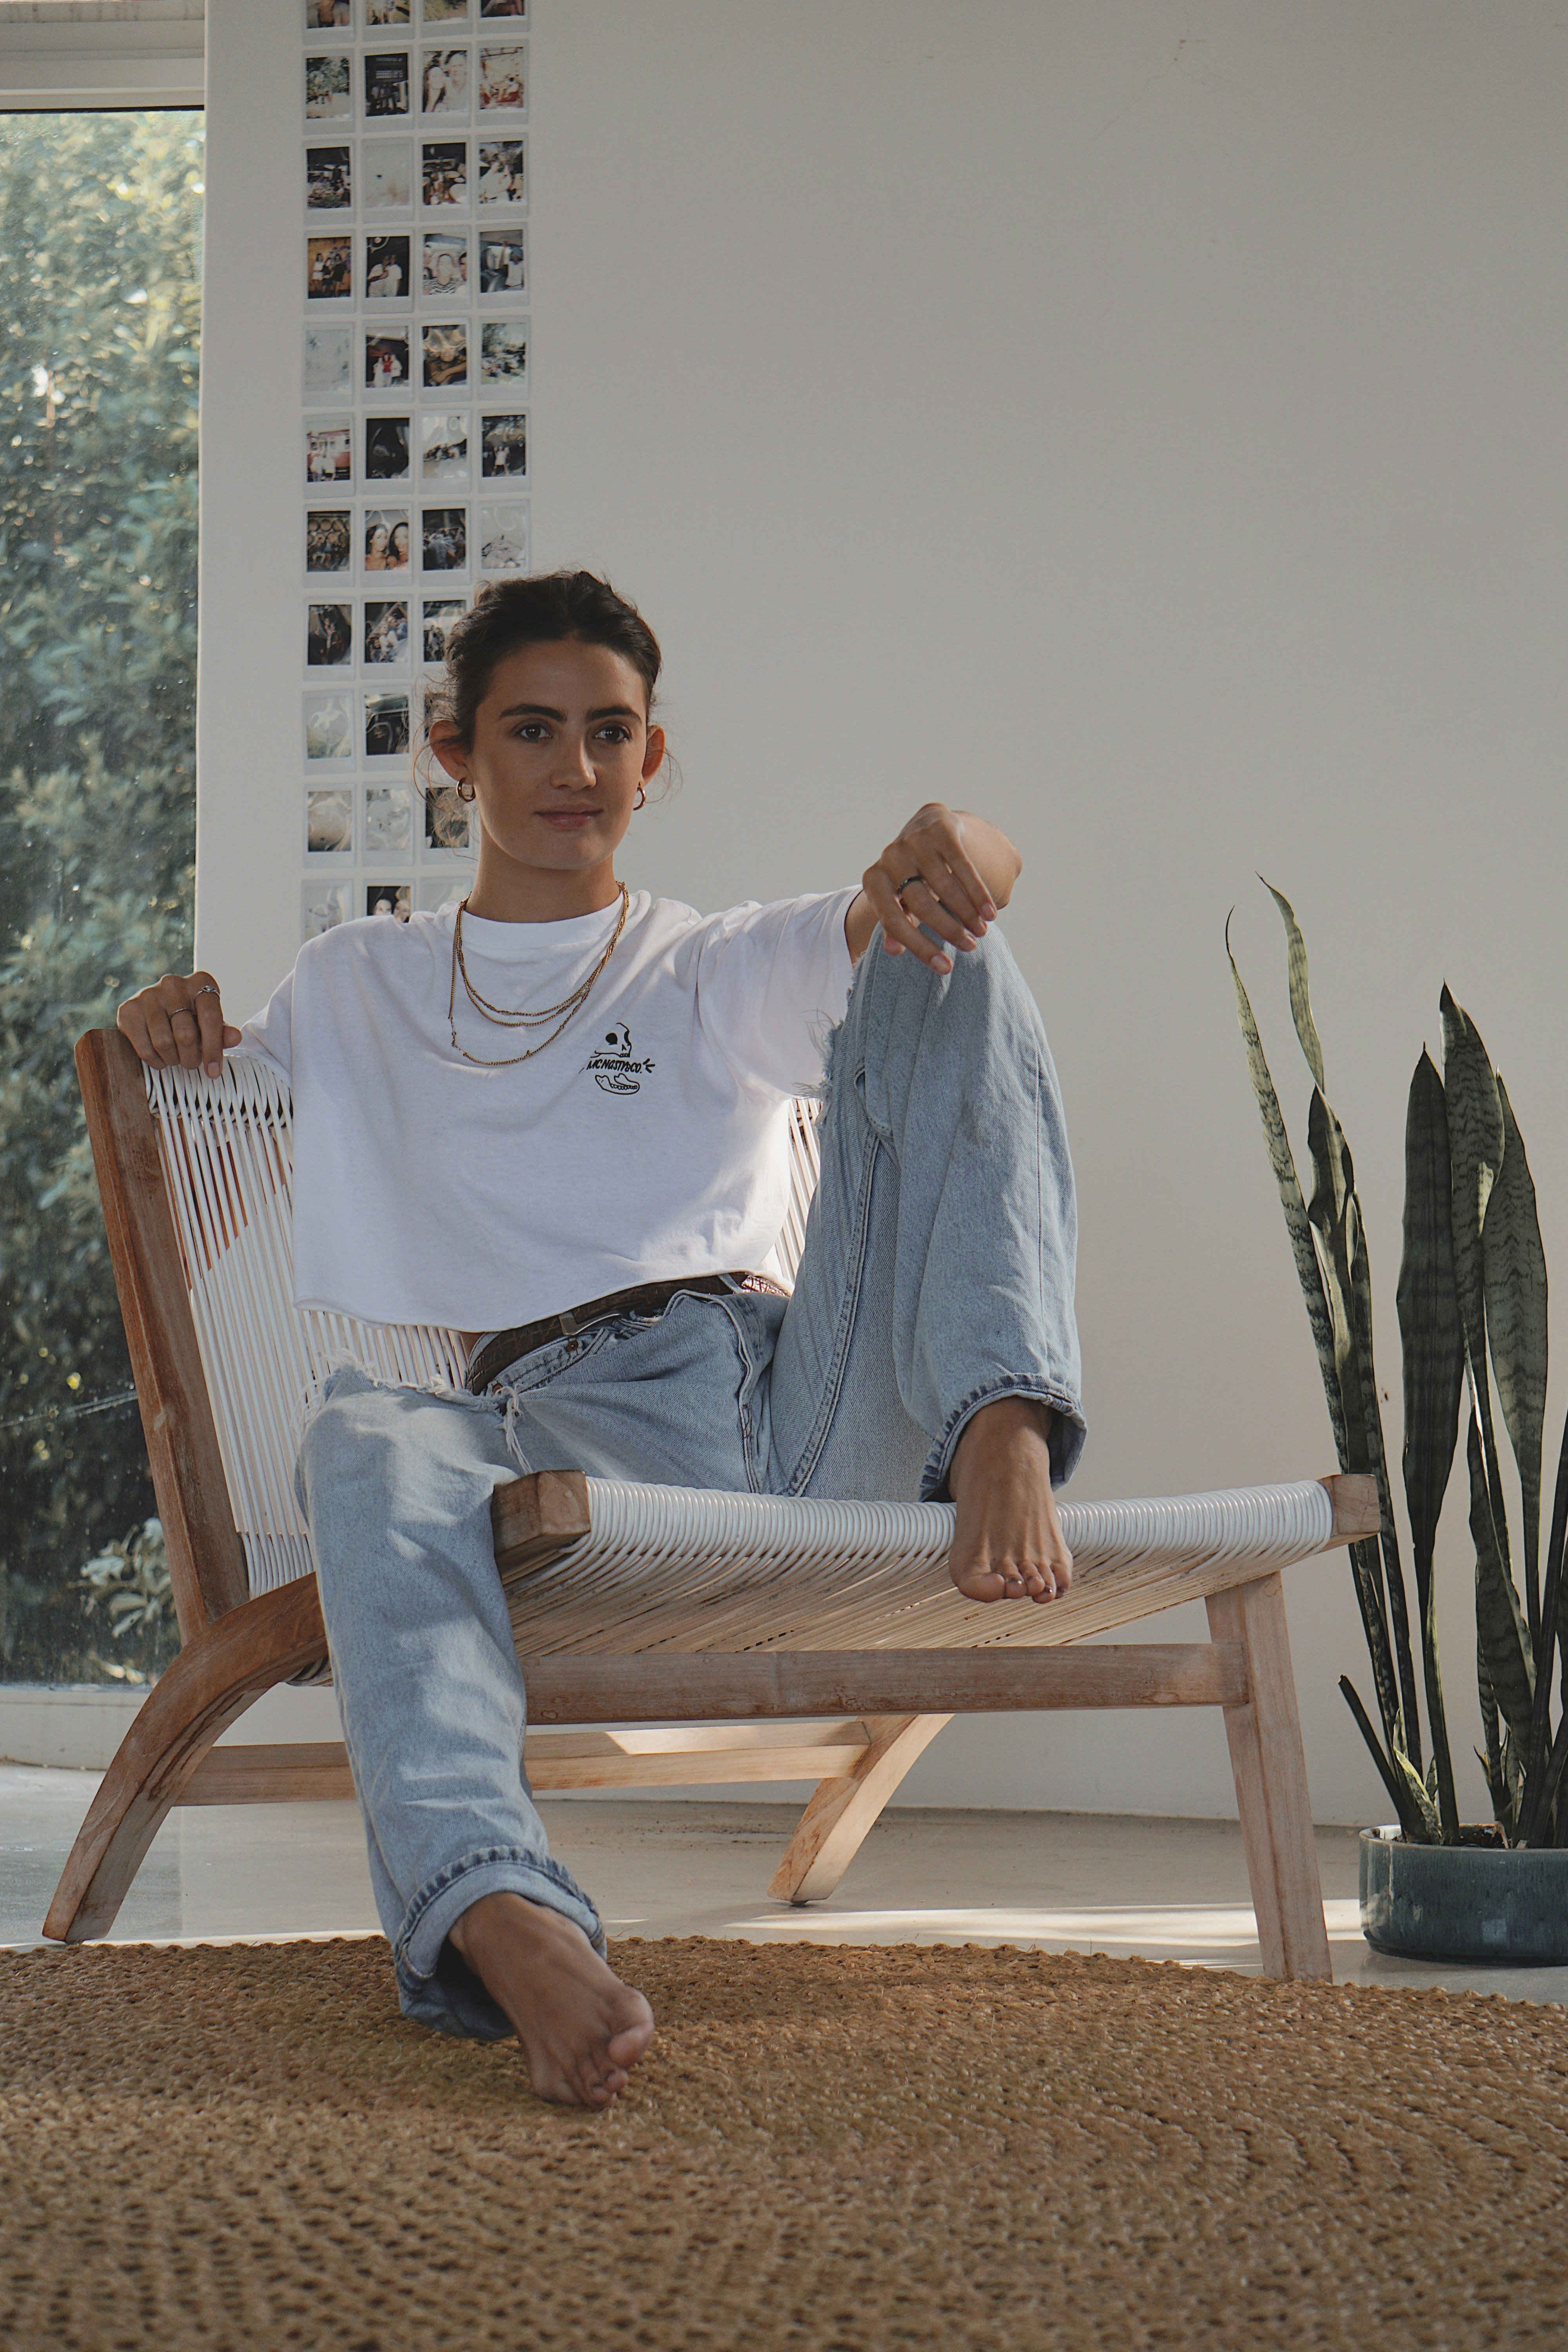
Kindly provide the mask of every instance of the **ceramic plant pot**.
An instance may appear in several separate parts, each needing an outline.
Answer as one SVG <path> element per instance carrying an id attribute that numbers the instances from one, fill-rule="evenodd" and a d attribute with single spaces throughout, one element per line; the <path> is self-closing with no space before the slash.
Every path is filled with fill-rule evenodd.
<path id="1" fill-rule="evenodd" d="M 1362 1832 L 1360 1839 L 1360 1918 L 1365 1939 L 1379 1952 L 1408 1958 L 1498 1965 L 1568 1965 L 1568 1849 L 1506 1849 L 1499 1847 L 1450 1847 L 1404 1843 L 1395 1824 Z"/>

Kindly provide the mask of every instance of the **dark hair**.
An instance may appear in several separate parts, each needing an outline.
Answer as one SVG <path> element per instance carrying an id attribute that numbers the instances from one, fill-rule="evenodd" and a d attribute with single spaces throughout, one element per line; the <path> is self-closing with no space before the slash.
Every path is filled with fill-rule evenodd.
<path id="1" fill-rule="evenodd" d="M 522 646 L 572 640 L 611 650 L 626 660 L 642 678 L 650 712 L 663 658 L 657 640 L 633 604 L 617 594 L 609 583 L 585 571 L 563 572 L 489 584 L 481 591 L 474 604 L 447 633 L 445 676 L 426 688 L 423 730 L 427 744 L 432 722 L 449 722 L 466 748 L 472 745 L 476 716 L 498 662 Z"/>

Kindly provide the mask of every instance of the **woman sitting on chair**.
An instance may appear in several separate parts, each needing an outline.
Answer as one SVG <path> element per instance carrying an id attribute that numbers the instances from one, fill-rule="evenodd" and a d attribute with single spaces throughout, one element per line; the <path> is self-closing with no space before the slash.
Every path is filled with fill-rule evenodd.
<path id="1" fill-rule="evenodd" d="M 268 1059 L 293 1085 L 296 1298 L 360 1318 L 459 1328 L 468 1348 L 466 1392 L 384 1388 L 353 1368 L 336 1371 L 305 1425 L 298 1472 L 374 1887 L 405 2014 L 447 2032 L 522 2039 L 539 2092 L 570 2104 L 607 2106 L 654 2035 L 648 2004 L 609 1970 L 597 1911 L 550 1852 L 521 1769 L 526 1699 L 491 1544 L 491 1492 L 521 1472 L 561 1467 L 680 1486 L 842 1498 L 952 1498 L 952 1578 L 975 1601 L 1048 1601 L 1071 1576 L 1052 1496 L 1080 1452 L 1072 1177 L 1054 1071 L 1038 1013 L 993 923 L 1021 867 L 1012 844 L 983 819 L 929 803 L 850 887 L 705 917 L 618 882 L 614 858 L 666 755 L 652 708 L 661 654 L 641 616 L 598 578 L 578 572 L 493 586 L 447 634 L 445 682 L 426 700 L 427 747 L 477 820 L 478 875 L 465 901 L 400 922 L 353 920 L 309 941 L 264 1012 L 237 1030 L 208 973 L 166 977 L 121 1007 L 119 1024 L 143 1061 L 216 1071 L 227 1048 Z M 821 1175 L 793 1295 L 755 1275 L 784 1222 L 791 1098 L 821 1092 Z"/>

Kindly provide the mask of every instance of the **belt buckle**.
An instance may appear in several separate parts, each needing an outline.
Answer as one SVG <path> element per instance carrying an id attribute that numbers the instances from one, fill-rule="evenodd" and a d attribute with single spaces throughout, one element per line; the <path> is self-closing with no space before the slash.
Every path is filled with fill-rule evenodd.
<path id="1" fill-rule="evenodd" d="M 569 1339 L 577 1336 L 580 1327 L 575 1314 L 569 1310 L 562 1312 L 557 1318 L 562 1335 Z"/>

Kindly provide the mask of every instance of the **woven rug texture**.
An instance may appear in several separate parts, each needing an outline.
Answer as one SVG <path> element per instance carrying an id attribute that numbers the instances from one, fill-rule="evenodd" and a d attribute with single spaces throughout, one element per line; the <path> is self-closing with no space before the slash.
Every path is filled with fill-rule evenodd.
<path id="1" fill-rule="evenodd" d="M 517 2046 L 450 2042 L 400 2020 L 382 1942 L 181 1948 L 107 1946 L 0 1955 L 0 2343 L 10 2352 L 398 2352 L 692 2347 L 1462 2347 L 1568 2345 L 1568 2021 L 1560 2009 L 1440 1993 L 1280 1985 L 1194 1968 L 991 1948 L 768 1947 L 689 1938 L 618 1944 L 616 1965 L 654 2001 L 660 2039 L 606 2116 L 548 2108 L 533 2095 Z"/>

